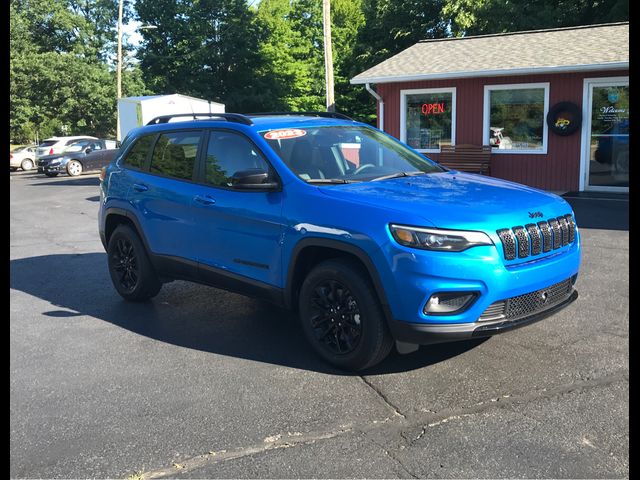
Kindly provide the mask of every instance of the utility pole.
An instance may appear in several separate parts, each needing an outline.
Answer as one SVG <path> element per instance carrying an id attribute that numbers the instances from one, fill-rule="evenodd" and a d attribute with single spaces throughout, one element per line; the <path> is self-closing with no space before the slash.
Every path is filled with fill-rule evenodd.
<path id="1" fill-rule="evenodd" d="M 335 112 L 334 88 L 333 67 L 332 51 L 331 28 L 330 0 L 323 0 L 323 22 L 324 42 L 325 64 L 326 103 L 327 112 Z"/>
<path id="2" fill-rule="evenodd" d="M 117 104 L 122 95 L 121 74 L 122 76 L 122 29 L 123 7 L 123 0 L 119 0 L 118 22 L 117 35 L 117 69 L 116 73 L 117 79 Z M 119 115 L 118 108 L 116 108 L 117 116 L 117 123 L 116 140 L 121 140 L 120 135 L 120 120 Z"/>

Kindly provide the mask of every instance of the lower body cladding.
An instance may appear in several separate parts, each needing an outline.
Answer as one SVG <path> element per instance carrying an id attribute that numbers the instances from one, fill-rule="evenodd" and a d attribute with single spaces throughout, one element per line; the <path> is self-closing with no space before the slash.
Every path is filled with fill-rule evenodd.
<path id="1" fill-rule="evenodd" d="M 398 342 L 422 345 L 464 340 L 493 335 L 524 326 L 551 316 L 575 301 L 579 295 L 573 287 L 577 279 L 580 260 L 580 249 L 578 241 L 549 256 L 516 265 L 505 266 L 498 252 L 490 247 L 480 247 L 456 254 L 439 255 L 428 252 L 410 257 L 403 255 L 404 261 L 396 261 L 395 277 L 402 280 L 402 296 L 389 300 L 392 320 L 388 322 L 392 334 Z M 447 273 L 454 274 L 455 278 L 449 277 Z"/>

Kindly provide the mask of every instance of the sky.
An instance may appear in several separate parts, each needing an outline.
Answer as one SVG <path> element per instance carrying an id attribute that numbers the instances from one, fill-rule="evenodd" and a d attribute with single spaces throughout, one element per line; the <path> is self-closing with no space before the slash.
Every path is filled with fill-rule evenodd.
<path id="1" fill-rule="evenodd" d="M 123 38 L 126 38 L 127 43 L 135 49 L 138 47 L 142 40 L 142 36 L 137 29 L 141 24 L 141 22 L 135 21 L 130 22 L 130 23 L 123 25 Z"/>

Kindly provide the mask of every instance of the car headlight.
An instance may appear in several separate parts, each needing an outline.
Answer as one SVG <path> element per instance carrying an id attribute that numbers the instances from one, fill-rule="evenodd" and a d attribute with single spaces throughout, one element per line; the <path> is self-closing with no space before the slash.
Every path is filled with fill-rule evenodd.
<path id="1" fill-rule="evenodd" d="M 51 159 L 50 165 L 56 165 L 61 163 L 61 159 L 53 159 L 52 161 Z"/>
<path id="2" fill-rule="evenodd" d="M 478 245 L 492 245 L 493 243 L 486 233 L 475 231 L 449 230 L 430 228 L 412 227 L 408 226 L 391 224 L 389 227 L 394 239 L 400 244 L 409 247 L 421 249 L 441 251 L 450 251 L 459 252 Z"/>

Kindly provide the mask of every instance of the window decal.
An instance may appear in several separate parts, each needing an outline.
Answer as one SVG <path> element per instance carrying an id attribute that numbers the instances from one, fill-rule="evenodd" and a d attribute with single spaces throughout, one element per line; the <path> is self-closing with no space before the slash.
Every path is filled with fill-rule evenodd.
<path id="1" fill-rule="evenodd" d="M 274 130 L 266 133 L 264 136 L 265 139 L 269 140 L 288 139 L 300 137 L 306 135 L 307 131 L 300 129 L 286 129 L 284 130 Z"/>

